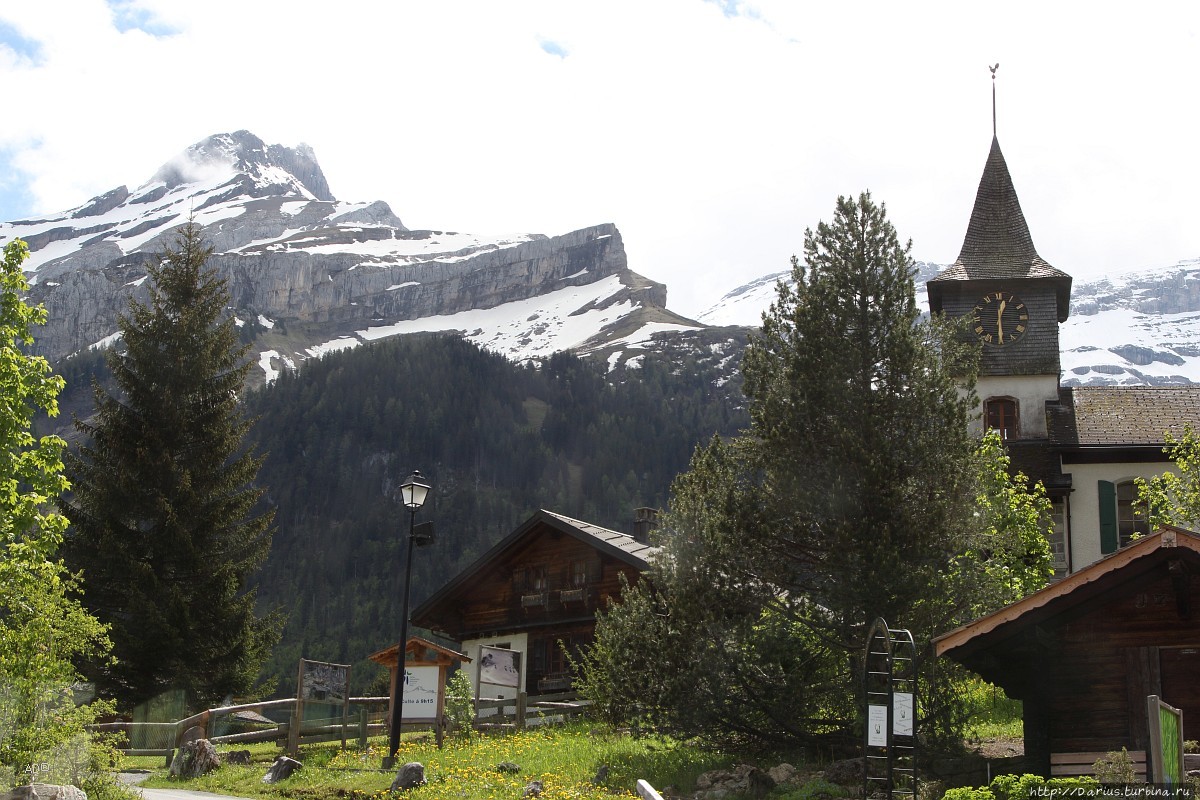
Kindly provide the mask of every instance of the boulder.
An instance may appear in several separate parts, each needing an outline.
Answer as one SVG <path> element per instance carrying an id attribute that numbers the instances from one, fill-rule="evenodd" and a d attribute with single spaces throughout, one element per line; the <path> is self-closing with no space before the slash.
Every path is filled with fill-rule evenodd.
<path id="1" fill-rule="evenodd" d="M 248 750 L 236 750 L 226 753 L 223 757 L 224 763 L 235 765 L 251 765 L 251 752 Z"/>
<path id="2" fill-rule="evenodd" d="M 400 767 L 390 787 L 390 791 L 406 791 L 425 784 L 426 780 L 424 766 L 418 762 L 408 762 Z"/>
<path id="3" fill-rule="evenodd" d="M 16 787 L 5 793 L 0 795 L 0 800 L 87 800 L 86 793 L 80 788 L 70 785 L 35 783 Z"/>
<path id="4" fill-rule="evenodd" d="M 792 783 L 795 779 L 797 774 L 796 768 L 792 765 L 788 763 L 782 763 L 768 770 L 768 774 L 777 785 Z"/>
<path id="5" fill-rule="evenodd" d="M 177 750 L 170 766 L 169 773 L 171 777 L 188 779 L 204 775 L 220 766 L 220 757 L 212 743 L 206 739 L 199 739 L 184 744 Z"/>
<path id="6" fill-rule="evenodd" d="M 538 780 L 532 780 L 524 787 L 523 794 L 523 798 L 535 798 L 540 796 L 544 790 L 544 784 Z"/>
<path id="7" fill-rule="evenodd" d="M 776 786 L 776 782 L 764 771 L 751 765 L 741 764 L 730 770 L 719 770 L 703 773 L 696 781 L 695 800 L 721 800 L 730 796 L 757 798 L 765 797 Z"/>
<path id="8" fill-rule="evenodd" d="M 262 779 L 262 783 L 274 784 L 288 777 L 298 770 L 302 768 L 302 763 L 287 756 L 279 756 L 275 760 Z"/>
<path id="9" fill-rule="evenodd" d="M 864 775 L 864 763 L 862 758 L 854 758 L 834 762 L 826 767 L 823 774 L 827 781 L 843 786 L 862 786 Z"/>

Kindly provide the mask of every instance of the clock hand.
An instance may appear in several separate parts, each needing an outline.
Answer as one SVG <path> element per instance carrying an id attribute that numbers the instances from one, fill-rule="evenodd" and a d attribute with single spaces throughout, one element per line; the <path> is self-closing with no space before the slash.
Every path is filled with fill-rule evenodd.
<path id="1" fill-rule="evenodd" d="M 1007 300 L 1001 300 L 997 315 L 997 337 L 999 343 L 1003 343 L 1003 333 L 1002 316 L 1007 304 Z"/>

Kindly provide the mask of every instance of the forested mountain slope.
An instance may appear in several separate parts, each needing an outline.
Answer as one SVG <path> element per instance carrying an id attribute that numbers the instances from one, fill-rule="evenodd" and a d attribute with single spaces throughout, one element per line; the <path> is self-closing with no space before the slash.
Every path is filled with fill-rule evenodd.
<path id="1" fill-rule="evenodd" d="M 278 528 L 270 555 L 258 579 L 260 603 L 288 615 L 282 639 L 264 673 L 273 692 L 290 693 L 298 657 L 355 664 L 354 685 L 362 689 L 378 675 L 364 657 L 395 642 L 399 629 L 400 584 L 409 518 L 398 499 L 398 486 L 413 469 L 420 469 L 435 487 L 416 521 L 433 520 L 438 534 L 435 545 L 415 552 L 412 597 L 417 604 L 541 507 L 619 530 L 631 530 L 635 506 L 666 507 L 671 480 L 686 467 L 695 445 L 716 433 L 731 434 L 745 425 L 739 382 L 721 383 L 721 345 L 689 347 L 689 352 L 717 352 L 708 357 L 647 355 L 636 368 L 607 371 L 604 364 L 561 353 L 535 366 L 520 366 L 452 336 L 410 336 L 326 356 L 247 396 L 247 412 L 258 419 L 252 437 L 267 457 L 259 476 L 276 511 Z"/>

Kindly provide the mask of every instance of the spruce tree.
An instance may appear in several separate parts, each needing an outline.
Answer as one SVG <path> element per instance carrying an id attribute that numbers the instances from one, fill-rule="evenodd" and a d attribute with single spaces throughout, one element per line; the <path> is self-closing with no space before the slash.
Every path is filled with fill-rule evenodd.
<path id="1" fill-rule="evenodd" d="M 107 358 L 118 391 L 110 394 L 95 383 L 95 417 L 75 424 L 87 439 L 67 460 L 74 491 L 64 507 L 73 524 L 64 549 L 70 566 L 83 572 L 88 607 L 110 627 L 115 663 L 89 665 L 101 691 L 130 707 L 170 690 L 184 690 L 189 704 L 200 706 L 250 689 L 275 635 L 273 620 L 256 618 L 254 592 L 246 588 L 248 576 L 262 563 L 270 546 L 273 513 L 255 510 L 262 490 L 253 486 L 261 461 L 242 444 L 250 425 L 239 411 L 238 394 L 251 366 L 227 308 L 229 297 L 225 281 L 205 267 L 212 250 L 203 244 L 198 226 L 189 223 L 156 263 L 148 265 L 149 301 L 132 300 L 119 325 L 122 343 Z"/>

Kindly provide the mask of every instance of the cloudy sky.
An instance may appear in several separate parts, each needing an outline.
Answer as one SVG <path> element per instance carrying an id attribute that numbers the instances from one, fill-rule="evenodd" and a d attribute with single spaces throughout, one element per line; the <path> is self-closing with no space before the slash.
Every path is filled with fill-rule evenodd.
<path id="1" fill-rule="evenodd" d="M 351 201 L 385 200 L 410 228 L 557 234 L 606 221 L 620 226 L 633 270 L 668 285 L 670 308 L 691 315 L 750 278 L 786 269 L 807 228 L 829 218 L 837 195 L 871 190 L 920 260 L 949 264 L 957 256 L 992 135 L 991 64 L 998 63 L 998 133 L 1040 256 L 1079 279 L 1200 258 L 1200 74 L 1200 3 L 1023 2 L 801 2 L 797 0 L 548 0 L 544 2 L 365 0 L 1 0 L 0 5 L 0 221 L 65 210 L 119 185 L 138 186 L 187 145 L 215 133 L 247 128 L 269 143 L 312 145 L 336 197 Z"/>

